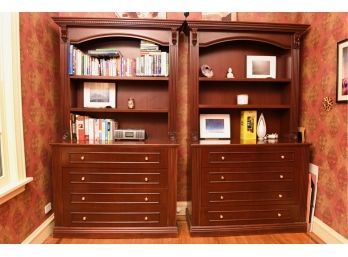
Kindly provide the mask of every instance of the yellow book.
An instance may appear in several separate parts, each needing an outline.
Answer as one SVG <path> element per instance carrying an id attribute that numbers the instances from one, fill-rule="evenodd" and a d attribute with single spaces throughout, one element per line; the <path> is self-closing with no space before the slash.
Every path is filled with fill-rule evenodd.
<path id="1" fill-rule="evenodd" d="M 248 111 L 241 111 L 241 118 L 240 125 L 241 123 L 240 130 L 240 139 L 245 140 L 256 140 L 256 135 L 257 115 L 257 111 L 255 110 L 250 110 Z"/>

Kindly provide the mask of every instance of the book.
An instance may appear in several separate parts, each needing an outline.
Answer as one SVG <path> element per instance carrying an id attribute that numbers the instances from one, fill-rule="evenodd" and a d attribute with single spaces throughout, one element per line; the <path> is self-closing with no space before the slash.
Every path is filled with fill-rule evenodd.
<path id="1" fill-rule="evenodd" d="M 245 141 L 246 140 L 256 140 L 256 135 L 257 115 L 257 111 L 255 110 L 249 110 L 247 111 L 241 111 L 240 128 L 240 139 Z"/>

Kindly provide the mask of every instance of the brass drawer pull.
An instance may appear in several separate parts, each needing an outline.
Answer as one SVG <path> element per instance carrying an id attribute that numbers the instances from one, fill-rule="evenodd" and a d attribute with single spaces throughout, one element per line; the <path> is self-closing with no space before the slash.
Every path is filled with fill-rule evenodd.
<path id="1" fill-rule="evenodd" d="M 146 203 L 149 199 L 147 198 L 149 197 L 146 197 L 144 199 Z"/>
<path id="2" fill-rule="evenodd" d="M 146 182 L 148 182 L 149 180 L 146 176 L 144 180 Z"/>
<path id="3" fill-rule="evenodd" d="M 147 215 L 146 217 L 145 215 L 144 220 L 147 221 L 148 219 Z"/>
<path id="4" fill-rule="evenodd" d="M 279 178 L 282 179 L 284 178 L 284 175 L 280 175 Z"/>
<path id="5" fill-rule="evenodd" d="M 221 194 L 220 199 L 223 200 L 224 198 L 223 194 L 222 196 Z"/>
<path id="6" fill-rule="evenodd" d="M 84 196 L 80 198 L 82 199 L 80 200 L 85 201 L 85 197 Z"/>
<path id="7" fill-rule="evenodd" d="M 145 161 L 148 161 L 149 160 L 148 156 L 145 156 Z"/>
<path id="8" fill-rule="evenodd" d="M 281 198 L 284 196 L 281 194 L 279 194 L 278 197 Z"/>
<path id="9" fill-rule="evenodd" d="M 220 214 L 219 218 L 222 219 L 224 218 L 222 214 Z"/>
<path id="10" fill-rule="evenodd" d="M 220 177 L 222 181 L 223 180 L 226 178 L 223 176 Z"/>
<path id="11" fill-rule="evenodd" d="M 280 213 L 278 213 L 277 216 L 280 217 L 283 215 Z"/>
<path id="12" fill-rule="evenodd" d="M 83 175 L 81 178 L 81 181 L 85 181 L 85 177 Z"/>
<path id="13" fill-rule="evenodd" d="M 225 160 L 225 157 L 223 156 L 221 156 L 221 160 Z"/>
<path id="14" fill-rule="evenodd" d="M 86 157 L 82 155 L 80 158 L 82 160 L 86 159 L 84 158 Z"/>
<path id="15" fill-rule="evenodd" d="M 87 219 L 87 217 L 85 216 L 81 218 L 83 219 L 81 220 L 86 221 Z"/>
<path id="16" fill-rule="evenodd" d="M 281 159 L 285 159 L 285 156 L 283 155 L 280 156 Z"/>

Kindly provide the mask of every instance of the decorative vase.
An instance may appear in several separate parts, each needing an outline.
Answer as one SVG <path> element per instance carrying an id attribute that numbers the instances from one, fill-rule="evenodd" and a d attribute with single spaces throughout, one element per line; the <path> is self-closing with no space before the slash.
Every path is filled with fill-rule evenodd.
<path id="1" fill-rule="evenodd" d="M 262 140 L 266 135 L 266 124 L 265 119 L 263 115 L 263 113 L 261 113 L 261 114 L 258 121 L 257 128 L 257 133 L 258 139 Z"/>

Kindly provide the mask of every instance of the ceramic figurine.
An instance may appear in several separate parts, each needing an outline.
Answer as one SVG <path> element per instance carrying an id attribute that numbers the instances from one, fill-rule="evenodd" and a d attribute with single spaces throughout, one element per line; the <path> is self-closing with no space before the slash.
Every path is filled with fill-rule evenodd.
<path id="1" fill-rule="evenodd" d="M 257 131 L 256 129 L 257 135 L 259 140 L 263 140 L 266 135 L 266 124 L 265 119 L 262 112 L 259 118 L 257 126 Z"/>
<path id="2" fill-rule="evenodd" d="M 130 109 L 134 109 L 135 107 L 135 102 L 133 98 L 129 98 L 128 101 L 128 108 Z"/>
<path id="3" fill-rule="evenodd" d="M 232 68 L 228 68 L 228 71 L 226 77 L 229 78 L 234 78 L 233 71 L 232 73 Z"/>

